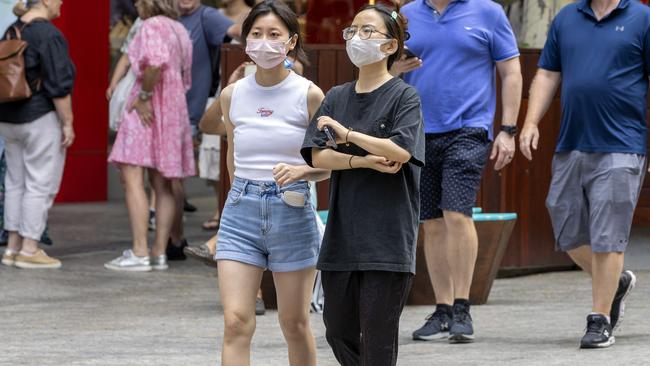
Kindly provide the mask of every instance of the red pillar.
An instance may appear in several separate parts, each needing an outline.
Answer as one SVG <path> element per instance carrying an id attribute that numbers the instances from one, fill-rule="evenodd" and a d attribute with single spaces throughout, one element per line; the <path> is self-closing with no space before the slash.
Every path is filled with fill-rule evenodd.
<path id="1" fill-rule="evenodd" d="M 64 3 L 61 16 L 54 23 L 65 35 L 68 41 L 71 56 L 77 68 L 77 74 L 73 96 L 74 123 L 76 139 L 72 147 L 68 150 L 62 186 L 57 198 L 58 202 L 102 201 L 107 200 L 107 178 L 108 110 L 105 94 L 109 72 L 109 0 L 87 2 L 72 0 Z"/>

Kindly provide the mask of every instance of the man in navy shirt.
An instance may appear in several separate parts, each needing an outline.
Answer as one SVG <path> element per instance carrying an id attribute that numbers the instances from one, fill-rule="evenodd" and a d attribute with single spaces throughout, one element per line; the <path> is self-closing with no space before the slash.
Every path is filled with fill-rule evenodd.
<path id="1" fill-rule="evenodd" d="M 200 0 L 180 0 L 181 16 L 180 21 L 188 31 L 193 44 L 192 85 L 187 94 L 187 98 L 190 118 L 194 133 L 198 132 L 197 127 L 206 107 L 207 100 L 215 78 L 219 78 L 219 69 L 214 63 L 226 36 L 233 38 L 239 38 L 240 26 L 235 24 L 216 9 L 202 5 Z"/>
<path id="2" fill-rule="evenodd" d="M 477 254 L 478 240 L 472 217 L 472 210 L 488 155 L 496 160 L 495 169 L 499 170 L 510 162 L 515 152 L 516 123 L 521 99 L 522 78 L 520 68 L 518 47 L 510 25 L 501 6 L 491 0 L 415 0 L 404 7 L 402 11 L 409 20 L 410 39 L 405 44 L 418 57 L 396 62 L 393 75 L 406 72 L 404 79 L 418 90 L 422 101 L 426 138 L 426 164 L 422 171 L 421 186 L 421 218 L 424 222 L 426 259 L 437 302 L 437 306 L 424 325 L 413 333 L 413 339 L 429 340 L 449 337 L 450 342 L 472 342 L 474 334 L 470 313 L 469 294 Z M 496 68 L 502 81 L 502 130 L 496 137 L 490 154 L 496 103 Z"/>
<path id="3" fill-rule="evenodd" d="M 621 323 L 626 298 L 637 281 L 632 271 L 623 271 L 624 253 L 628 242 L 633 215 L 644 177 L 647 134 L 646 120 L 648 79 L 650 64 L 650 9 L 636 1 L 584 0 L 565 7 L 553 20 L 539 64 L 539 69 L 531 87 L 528 111 L 520 140 L 520 149 L 528 159 L 532 159 L 531 149 L 537 149 L 539 137 L 538 126 L 561 83 L 562 123 L 552 167 L 553 176 L 546 203 L 552 220 L 558 250 L 567 251 L 571 258 L 592 277 L 593 307 L 587 318 L 587 331 L 580 344 L 581 348 L 599 348 L 611 346 L 615 340 L 613 333 Z"/>

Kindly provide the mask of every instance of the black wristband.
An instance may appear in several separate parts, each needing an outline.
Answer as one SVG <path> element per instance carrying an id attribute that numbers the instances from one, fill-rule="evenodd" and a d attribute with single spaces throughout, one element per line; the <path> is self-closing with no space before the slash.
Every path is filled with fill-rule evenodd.
<path id="1" fill-rule="evenodd" d="M 501 125 L 500 130 L 507 133 L 508 134 L 513 137 L 517 135 L 518 129 L 516 125 Z"/>
<path id="2" fill-rule="evenodd" d="M 352 159 L 356 156 L 355 155 L 351 155 L 349 159 L 349 165 L 350 169 L 354 169 L 351 164 Z"/>

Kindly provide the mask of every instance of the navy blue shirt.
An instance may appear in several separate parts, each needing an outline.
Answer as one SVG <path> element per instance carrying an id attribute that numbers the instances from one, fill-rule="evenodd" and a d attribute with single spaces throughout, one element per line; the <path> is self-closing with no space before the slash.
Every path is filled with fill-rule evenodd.
<path id="1" fill-rule="evenodd" d="M 213 78 L 219 75 L 213 75 L 213 62 L 212 58 L 217 55 L 226 35 L 227 31 L 233 22 L 222 14 L 216 9 L 208 7 L 202 5 L 199 9 L 190 14 L 183 16 L 179 19 L 188 31 L 193 44 L 192 73 L 192 82 L 191 89 L 186 93 L 191 125 L 197 125 L 205 110 L 211 87 L 213 83 Z M 219 72 L 218 65 L 215 72 Z"/>
<path id="2" fill-rule="evenodd" d="M 539 64 L 539 68 L 562 73 L 562 122 L 556 152 L 576 150 L 586 152 L 611 153 L 633 153 L 645 155 L 647 151 L 647 127 L 646 123 L 648 80 L 648 68 L 650 64 L 650 8 L 636 1 L 621 0 L 617 8 L 599 22 L 596 18 L 587 0 L 565 6 L 553 21 Z"/>
<path id="3" fill-rule="evenodd" d="M 410 38 L 406 43 L 409 49 L 424 61 L 422 67 L 404 75 L 404 80 L 415 87 L 421 98 L 426 133 L 442 133 L 466 127 L 478 127 L 486 129 L 491 137 L 496 104 L 495 62 L 502 61 L 519 56 L 516 39 L 502 6 L 490 0 L 453 0 L 440 14 L 432 8 L 427 0 L 417 0 L 405 5 L 401 12 L 408 18 Z"/>

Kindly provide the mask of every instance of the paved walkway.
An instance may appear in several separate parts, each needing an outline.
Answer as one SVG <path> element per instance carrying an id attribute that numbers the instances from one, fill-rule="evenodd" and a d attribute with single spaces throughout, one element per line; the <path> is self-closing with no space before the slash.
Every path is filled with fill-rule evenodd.
<path id="1" fill-rule="evenodd" d="M 52 233 L 56 246 L 50 252 L 62 256 L 63 269 L 50 271 L 30 271 L 0 266 L 0 365 L 217 365 L 223 327 L 215 273 L 208 267 L 192 262 L 173 263 L 169 271 L 140 274 L 115 273 L 104 269 L 102 264 L 120 253 L 128 244 L 129 233 L 126 213 L 121 202 L 97 205 L 61 205 L 53 210 L 51 219 Z M 585 327 L 584 319 L 590 306 L 589 278 L 579 272 L 562 272 L 496 281 L 488 304 L 473 309 L 478 341 L 469 345 L 417 342 L 410 340 L 410 332 L 420 325 L 430 309 L 426 307 L 406 307 L 400 330 L 400 365 L 650 365 L 650 239 L 647 231 L 639 230 L 634 233 L 630 266 L 637 269 L 638 285 L 630 299 L 623 327 L 617 335 L 617 344 L 610 349 L 582 351 L 576 347 Z M 259 318 L 253 348 L 253 365 L 288 365 L 286 354 L 275 311 Z M 319 365 L 337 365 L 324 338 L 324 328 L 320 316 L 312 315 L 312 323 L 317 340 Z M 209 213 L 210 200 L 193 200 L 202 208 L 198 213 L 188 215 L 186 227 L 196 228 Z M 191 240 L 202 240 L 206 235 L 199 229 L 192 229 L 186 234 Z"/>

